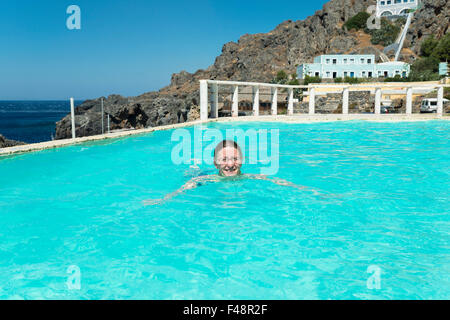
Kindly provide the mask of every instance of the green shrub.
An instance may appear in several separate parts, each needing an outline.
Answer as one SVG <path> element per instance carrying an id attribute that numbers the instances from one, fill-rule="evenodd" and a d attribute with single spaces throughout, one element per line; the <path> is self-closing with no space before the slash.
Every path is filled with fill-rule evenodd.
<path id="1" fill-rule="evenodd" d="M 420 50 L 420 55 L 424 57 L 428 57 L 432 55 L 432 54 L 436 48 L 439 42 L 439 41 L 434 38 L 434 35 L 432 35 L 422 42 Z"/>
<path id="2" fill-rule="evenodd" d="M 275 79 L 277 82 L 278 83 L 285 81 L 289 80 L 288 79 L 288 77 L 285 71 L 284 70 L 280 70 L 277 74 L 276 79 Z"/>
<path id="3" fill-rule="evenodd" d="M 432 71 L 431 70 L 419 71 L 412 69 L 409 75 L 408 80 L 409 81 L 435 81 L 440 80 L 440 78 L 439 74 Z"/>
<path id="4" fill-rule="evenodd" d="M 426 57 L 420 58 L 414 62 L 411 66 L 411 69 L 418 72 L 431 71 L 437 73 L 439 70 L 439 60 L 436 58 L 432 56 L 428 57 Z"/>
<path id="5" fill-rule="evenodd" d="M 370 17 L 370 14 L 366 12 L 360 12 L 354 16 L 344 23 L 346 24 L 342 25 L 349 30 L 358 30 L 363 29 L 366 27 L 367 21 Z"/>
<path id="6" fill-rule="evenodd" d="M 307 85 L 311 83 L 321 83 L 322 81 L 323 80 L 319 77 L 313 76 L 307 76 L 309 75 L 305 76 L 304 83 L 302 84 Z"/>
<path id="7" fill-rule="evenodd" d="M 450 87 L 445 87 L 444 90 L 444 98 L 448 99 L 449 101 L 450 99 Z"/>
<path id="8" fill-rule="evenodd" d="M 424 40 L 421 45 L 420 52 L 421 57 L 432 57 L 441 62 L 448 61 L 450 60 L 450 33 L 446 33 L 440 40 L 435 39 L 433 35 Z"/>
<path id="9" fill-rule="evenodd" d="M 402 27 L 404 26 L 406 22 L 406 18 L 402 17 L 400 17 L 398 18 L 394 21 L 395 26 L 396 25 Z"/>
<path id="10" fill-rule="evenodd" d="M 436 58 L 437 59 L 441 62 L 450 61 L 450 33 L 446 33 L 438 42 L 438 43 L 431 54 L 431 56 Z"/>
<path id="11" fill-rule="evenodd" d="M 398 26 L 392 23 L 388 20 L 382 17 L 381 21 L 381 25 L 380 29 L 369 30 L 366 27 L 365 32 L 371 35 L 371 43 L 375 45 L 379 44 L 385 46 L 387 46 L 395 42 L 400 32 L 401 28 Z"/>
<path id="12" fill-rule="evenodd" d="M 422 57 L 415 61 L 411 66 L 411 71 L 408 80 L 411 81 L 435 81 L 441 79 L 438 73 L 439 69 L 439 62 L 447 61 L 450 60 L 450 33 L 448 33 L 439 39 L 435 39 L 432 35 L 421 43 L 420 53 Z"/>
<path id="13" fill-rule="evenodd" d="M 403 78 L 399 75 L 395 75 L 394 77 L 388 77 L 384 79 L 384 82 L 407 82 L 410 80 L 407 78 Z"/>
<path id="14" fill-rule="evenodd" d="M 346 76 L 348 77 L 344 77 L 343 81 L 344 83 L 355 84 L 361 83 L 362 80 L 358 78 L 354 77 L 352 77 Z"/>
<path id="15" fill-rule="evenodd" d="M 356 84 L 360 83 L 364 81 L 364 79 L 362 78 L 351 77 L 347 76 L 348 77 L 340 78 L 336 78 L 334 79 L 334 83 L 343 83 Z"/>

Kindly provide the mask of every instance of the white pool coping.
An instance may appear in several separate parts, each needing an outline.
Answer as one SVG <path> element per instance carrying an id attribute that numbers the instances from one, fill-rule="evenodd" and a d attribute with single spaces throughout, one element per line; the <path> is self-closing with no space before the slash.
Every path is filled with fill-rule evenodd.
<path id="1" fill-rule="evenodd" d="M 72 139 L 63 139 L 4 148 L 0 148 L 0 156 L 12 155 L 13 154 L 37 151 L 55 148 L 77 144 L 85 142 L 117 138 L 165 130 L 187 127 L 214 122 L 270 122 L 293 123 L 309 123 L 360 120 L 375 122 L 405 122 L 418 121 L 441 120 L 450 121 L 450 116 L 441 116 L 434 114 L 381 114 L 377 115 L 373 114 L 350 114 L 346 115 L 340 114 L 325 114 L 309 115 L 304 114 L 291 116 L 283 115 L 277 115 L 230 117 L 224 117 L 202 121 L 199 120 L 190 122 L 133 130 L 135 129 L 117 131 L 106 134 L 83 137 Z"/>

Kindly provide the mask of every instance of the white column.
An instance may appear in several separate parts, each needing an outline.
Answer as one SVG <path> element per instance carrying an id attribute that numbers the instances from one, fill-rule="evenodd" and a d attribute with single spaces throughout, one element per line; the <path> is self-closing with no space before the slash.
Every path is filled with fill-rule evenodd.
<path id="1" fill-rule="evenodd" d="M 288 107 L 287 114 L 289 115 L 293 115 L 293 103 L 294 105 L 293 98 L 294 100 L 293 95 L 294 97 L 293 92 L 294 92 L 293 88 L 290 88 L 289 91 L 288 103 Z"/>
<path id="2" fill-rule="evenodd" d="M 259 88 L 260 87 L 256 86 L 252 88 L 253 92 L 253 116 L 259 116 Z"/>
<path id="3" fill-rule="evenodd" d="M 413 91 L 412 87 L 408 87 L 406 91 L 406 114 L 412 114 L 412 103 Z"/>
<path id="4" fill-rule="evenodd" d="M 211 106 L 211 109 L 210 118 L 218 118 L 218 85 L 216 84 L 212 84 Z"/>
<path id="5" fill-rule="evenodd" d="M 103 98 L 101 98 L 101 113 L 102 125 L 101 123 L 102 130 L 102 134 L 104 134 L 104 107 Z"/>
<path id="6" fill-rule="evenodd" d="M 349 88 L 344 88 L 343 91 L 343 96 L 342 109 L 342 113 L 344 114 L 348 114 L 349 112 Z"/>
<path id="7" fill-rule="evenodd" d="M 277 115 L 277 101 L 278 97 L 277 96 L 278 90 L 276 87 L 272 89 L 272 98 L 271 111 L 272 115 Z"/>
<path id="8" fill-rule="evenodd" d="M 70 99 L 71 115 L 71 119 L 72 135 L 72 139 L 74 139 L 76 138 L 75 123 L 74 104 L 74 99 L 72 96 Z"/>
<path id="9" fill-rule="evenodd" d="M 309 113 L 310 115 L 314 115 L 315 111 L 315 88 L 313 87 L 311 87 L 309 91 Z"/>
<path id="10" fill-rule="evenodd" d="M 381 112 L 381 103 L 382 93 L 381 88 L 376 88 L 375 93 L 375 114 L 380 114 Z"/>
<path id="11" fill-rule="evenodd" d="M 442 115 L 443 113 L 443 102 L 444 86 L 443 88 L 442 86 L 438 88 L 437 97 L 437 113 L 438 115 Z"/>
<path id="12" fill-rule="evenodd" d="M 200 119 L 205 122 L 208 118 L 208 85 L 207 80 L 200 80 Z"/>
<path id="13" fill-rule="evenodd" d="M 238 107 L 239 99 L 238 95 L 239 87 L 237 86 L 233 86 L 234 92 L 233 90 L 232 105 L 232 117 L 238 117 Z"/>

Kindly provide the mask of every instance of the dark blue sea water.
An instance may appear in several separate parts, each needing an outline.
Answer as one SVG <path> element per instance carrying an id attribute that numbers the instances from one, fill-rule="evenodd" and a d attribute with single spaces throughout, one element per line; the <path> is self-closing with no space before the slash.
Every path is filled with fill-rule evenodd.
<path id="1" fill-rule="evenodd" d="M 46 141 L 51 140 L 55 133 L 55 123 L 61 119 L 70 112 L 70 104 L 68 99 L 64 101 L 0 101 L 0 134 L 4 135 L 6 138 L 31 143 Z M 76 101 L 74 105 L 78 105 L 83 101 Z"/>

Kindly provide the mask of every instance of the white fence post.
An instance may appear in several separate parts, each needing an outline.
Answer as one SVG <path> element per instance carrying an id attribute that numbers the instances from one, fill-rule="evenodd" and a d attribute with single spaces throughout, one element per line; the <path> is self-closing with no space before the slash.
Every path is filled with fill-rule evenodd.
<path id="1" fill-rule="evenodd" d="M 74 104 L 74 99 L 72 96 L 70 99 L 71 115 L 71 119 L 72 135 L 72 139 L 74 139 L 76 138 L 75 123 Z"/>
<path id="2" fill-rule="evenodd" d="M 232 100 L 232 117 L 238 117 L 238 112 L 239 96 L 238 98 L 239 91 L 239 87 L 236 85 L 234 88 Z"/>
<path id="3" fill-rule="evenodd" d="M 207 80 L 200 80 L 200 119 L 205 122 L 208 118 L 208 84 Z"/>
<path id="4" fill-rule="evenodd" d="M 349 88 L 344 88 L 343 91 L 343 96 L 342 109 L 342 113 L 344 114 L 348 114 L 349 112 Z"/>
<path id="5" fill-rule="evenodd" d="M 412 114 L 412 103 L 413 91 L 412 87 L 408 87 L 406 91 L 406 114 Z"/>
<path id="6" fill-rule="evenodd" d="M 271 113 L 273 115 L 277 115 L 277 109 L 278 91 L 278 87 L 277 89 L 276 87 L 272 89 L 272 96 Z"/>
<path id="7" fill-rule="evenodd" d="M 259 86 L 254 86 L 252 87 L 253 93 L 253 116 L 259 116 Z"/>
<path id="8" fill-rule="evenodd" d="M 293 115 L 293 106 L 294 102 L 293 101 L 293 94 L 294 90 L 291 88 L 289 88 L 288 104 L 288 108 L 287 113 L 289 115 Z"/>
<path id="9" fill-rule="evenodd" d="M 315 113 L 315 88 L 313 87 L 311 87 L 309 93 L 309 113 L 310 115 L 314 115 Z"/>
<path id="10" fill-rule="evenodd" d="M 443 88 L 442 86 L 438 88 L 437 95 L 437 114 L 441 116 L 442 116 L 443 112 L 443 102 L 444 86 Z"/>
<path id="11" fill-rule="evenodd" d="M 375 93 L 375 108 L 374 113 L 376 114 L 380 114 L 381 112 L 381 103 L 382 93 L 381 88 L 376 88 Z"/>
<path id="12" fill-rule="evenodd" d="M 211 103 L 211 112 L 210 117 L 213 118 L 218 118 L 218 85 L 216 84 L 212 84 L 212 88 Z"/>
<path id="13" fill-rule="evenodd" d="M 102 123 L 102 134 L 104 134 L 104 102 L 102 97 L 101 100 L 101 111 L 102 117 L 101 115 Z"/>

